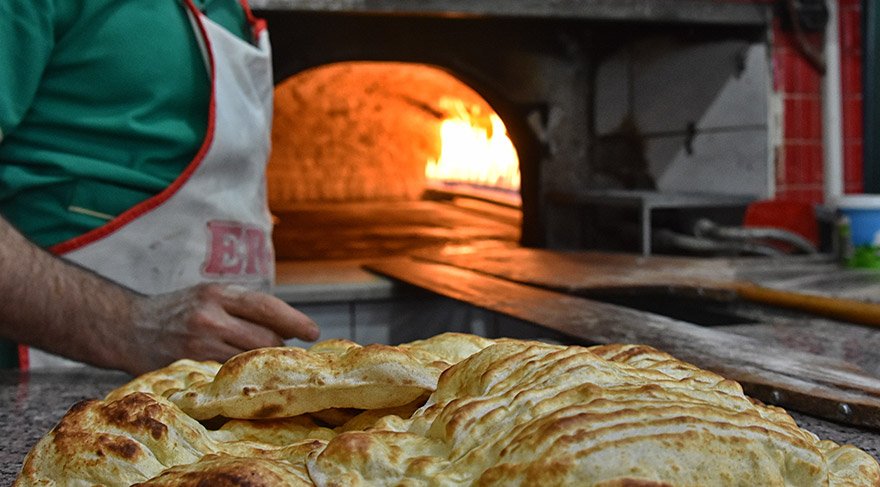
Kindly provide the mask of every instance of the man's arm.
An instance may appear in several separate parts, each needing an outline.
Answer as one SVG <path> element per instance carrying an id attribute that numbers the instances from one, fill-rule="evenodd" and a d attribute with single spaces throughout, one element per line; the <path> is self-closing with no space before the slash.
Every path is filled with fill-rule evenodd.
<path id="1" fill-rule="evenodd" d="M 102 367 L 120 369 L 135 374 L 155 369 L 180 358 L 223 361 L 233 355 L 252 348 L 282 345 L 282 338 L 318 339 L 318 326 L 308 317 L 272 296 L 232 286 L 205 284 L 175 292 L 151 297 L 141 295 L 91 272 L 59 259 L 28 241 L 5 220 L 0 220 L 0 336 L 76 360 Z"/>

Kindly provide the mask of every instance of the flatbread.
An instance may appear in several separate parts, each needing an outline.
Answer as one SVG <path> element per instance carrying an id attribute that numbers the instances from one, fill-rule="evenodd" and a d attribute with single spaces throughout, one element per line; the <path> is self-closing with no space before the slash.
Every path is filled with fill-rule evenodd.
<path id="1" fill-rule="evenodd" d="M 60 486 L 80 482 L 86 484 L 127 485 L 148 480 L 170 466 L 193 463 L 205 454 L 215 452 L 216 448 L 207 437 L 204 429 L 200 424 L 160 398 L 138 391 L 115 401 L 88 400 L 75 404 L 55 427 L 34 448 L 25 459 L 18 485 L 41 485 L 42 480 L 63 479 Z"/>
<path id="2" fill-rule="evenodd" d="M 215 437 L 201 424 L 162 397 L 136 391 L 118 400 L 90 400 L 79 402 L 70 409 L 56 426 L 34 446 L 25 459 L 15 486 L 94 485 L 128 485 L 149 480 L 171 467 L 195 463 L 206 455 L 219 454 L 239 457 L 283 460 L 294 465 L 303 466 L 306 456 L 314 449 L 323 447 L 327 442 L 314 438 L 278 445 L 231 437 Z"/>
<path id="3" fill-rule="evenodd" d="M 399 347 L 419 357 L 423 363 L 440 362 L 445 363 L 447 367 L 455 364 L 488 347 L 496 343 L 497 341 L 469 334 L 449 332 L 437 335 L 427 339 L 415 341 L 400 345 Z"/>
<path id="4" fill-rule="evenodd" d="M 802 428 L 781 408 L 766 406 L 745 396 L 739 384 L 642 345 L 564 346 L 508 339 L 489 340 L 460 334 L 447 334 L 393 348 L 332 339 L 309 348 L 269 348 L 241 354 L 215 370 L 213 364 L 179 363 L 140 377 L 101 400 L 78 402 L 28 454 L 15 486 L 96 485 L 199 485 L 438 486 L 495 485 L 678 486 L 715 485 L 880 486 L 880 464 L 859 448 L 821 440 Z"/>
<path id="5" fill-rule="evenodd" d="M 390 421 L 353 438 L 342 433 L 322 450 L 313 450 L 308 459 L 309 474 L 317 485 L 335 485 L 335 479 L 344 479 L 344 485 L 396 485 L 404 478 L 425 479 L 412 485 L 873 485 L 880 483 L 880 468 L 869 454 L 819 441 L 778 408 L 769 408 L 748 399 L 736 383 L 676 360 L 649 347 L 615 346 L 591 349 L 503 341 L 446 370 L 427 404 L 408 420 Z M 843 466 L 828 460 L 850 454 Z M 400 469 L 391 476 L 388 465 L 397 465 Z"/>
<path id="6" fill-rule="evenodd" d="M 336 436 L 334 430 L 318 425 L 308 414 L 291 418 L 286 418 L 262 420 L 230 420 L 226 422 L 217 430 L 207 432 L 211 437 L 224 443 L 246 441 L 281 447 L 310 439 L 329 440 Z"/>
<path id="7" fill-rule="evenodd" d="M 207 419 L 217 416 L 241 419 L 258 419 L 290 417 L 331 408 L 377 409 L 404 405 L 433 390 L 444 367 L 423 363 L 412 354 L 395 347 L 380 345 L 370 345 L 366 347 L 354 346 L 338 352 L 314 353 L 298 348 L 269 348 L 246 352 L 230 359 L 218 372 L 213 381 L 193 384 L 189 389 L 172 394 L 169 399 L 194 418 Z"/>
<path id="8" fill-rule="evenodd" d="M 307 350 L 294 347 L 261 349 L 243 353 L 227 361 L 211 380 L 191 383 L 188 389 L 172 393 L 168 398 L 195 419 L 207 419 L 217 416 L 241 419 L 285 418 L 335 408 L 349 408 L 367 410 L 403 406 L 434 390 L 440 374 L 448 367 L 494 343 L 490 340 L 460 333 L 448 333 L 395 347 L 375 344 L 363 347 L 351 341 L 336 339 L 316 344 Z"/>
<path id="9" fill-rule="evenodd" d="M 217 487 L 276 487 L 280 486 L 297 487 L 314 486 L 304 466 L 289 463 L 282 460 L 274 460 L 234 457 L 223 455 L 207 455 L 195 463 L 170 468 L 151 480 L 134 485 L 142 487 L 202 487 L 206 486 Z"/>
<path id="10" fill-rule="evenodd" d="M 110 401 L 120 399 L 133 392 L 147 392 L 159 396 L 164 396 L 182 389 L 186 389 L 193 384 L 212 380 L 221 367 L 220 363 L 213 361 L 197 361 L 182 359 L 167 366 L 142 375 L 109 393 L 105 399 Z"/>

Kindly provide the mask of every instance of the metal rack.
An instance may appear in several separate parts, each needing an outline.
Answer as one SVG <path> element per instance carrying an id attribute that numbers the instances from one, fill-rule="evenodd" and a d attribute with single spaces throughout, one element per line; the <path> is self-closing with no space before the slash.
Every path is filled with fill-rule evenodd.
<path id="1" fill-rule="evenodd" d="M 251 5 L 256 9 L 310 12 L 326 12 L 457 17 L 555 18 L 608 21 L 687 23 L 751 26 L 766 25 L 771 17 L 767 4 L 710 0 L 510 0 L 506 1 L 488 0 L 338 0 L 252 0 Z"/>
<path id="2" fill-rule="evenodd" d="M 659 209 L 704 208 L 743 207 L 754 201 L 757 197 L 750 196 L 696 193 L 668 192 L 621 190 L 600 190 L 587 192 L 578 197 L 579 203 L 595 206 L 602 206 L 635 208 L 639 209 L 641 229 L 640 235 L 642 255 L 647 256 L 651 254 L 651 219 L 653 211 Z"/>

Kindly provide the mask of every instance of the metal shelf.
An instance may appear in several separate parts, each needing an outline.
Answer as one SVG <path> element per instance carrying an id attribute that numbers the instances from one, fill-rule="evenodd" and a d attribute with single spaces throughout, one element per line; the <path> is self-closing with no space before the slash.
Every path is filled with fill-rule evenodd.
<path id="1" fill-rule="evenodd" d="M 771 17 L 769 8 L 766 4 L 738 1 L 706 0 L 460 0 L 250 0 L 253 9 L 322 13 L 375 14 L 409 16 L 460 17 L 496 17 L 550 19 L 571 19 L 622 22 L 644 22 L 749 26 L 766 26 Z"/>
<path id="2" fill-rule="evenodd" d="M 598 206 L 621 207 L 637 208 L 640 213 L 642 255 L 647 256 L 651 254 L 651 220 L 653 209 L 701 208 L 744 207 L 758 198 L 751 196 L 729 195 L 718 194 L 667 192 L 618 190 L 606 190 L 604 191 L 592 191 L 578 197 L 579 203 Z"/>

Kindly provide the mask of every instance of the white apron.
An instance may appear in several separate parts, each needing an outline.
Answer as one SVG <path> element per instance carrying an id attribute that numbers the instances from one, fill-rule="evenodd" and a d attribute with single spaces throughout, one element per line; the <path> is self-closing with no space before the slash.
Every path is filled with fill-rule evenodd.
<path id="1" fill-rule="evenodd" d="M 143 294 L 165 293 L 208 281 L 234 283 L 266 291 L 270 291 L 274 276 L 274 255 L 271 243 L 271 221 L 266 199 L 265 170 L 269 151 L 273 89 L 268 34 L 262 21 L 255 19 L 243 1 L 256 41 L 256 46 L 244 41 L 213 22 L 196 9 L 191 0 L 184 0 L 204 54 L 212 82 L 212 91 L 207 134 L 199 152 L 180 176 L 163 192 L 135 206 L 101 227 L 51 248 L 54 253 Z M 21 357 L 22 366 L 38 367 L 77 364 L 31 348 L 29 357 Z"/>

